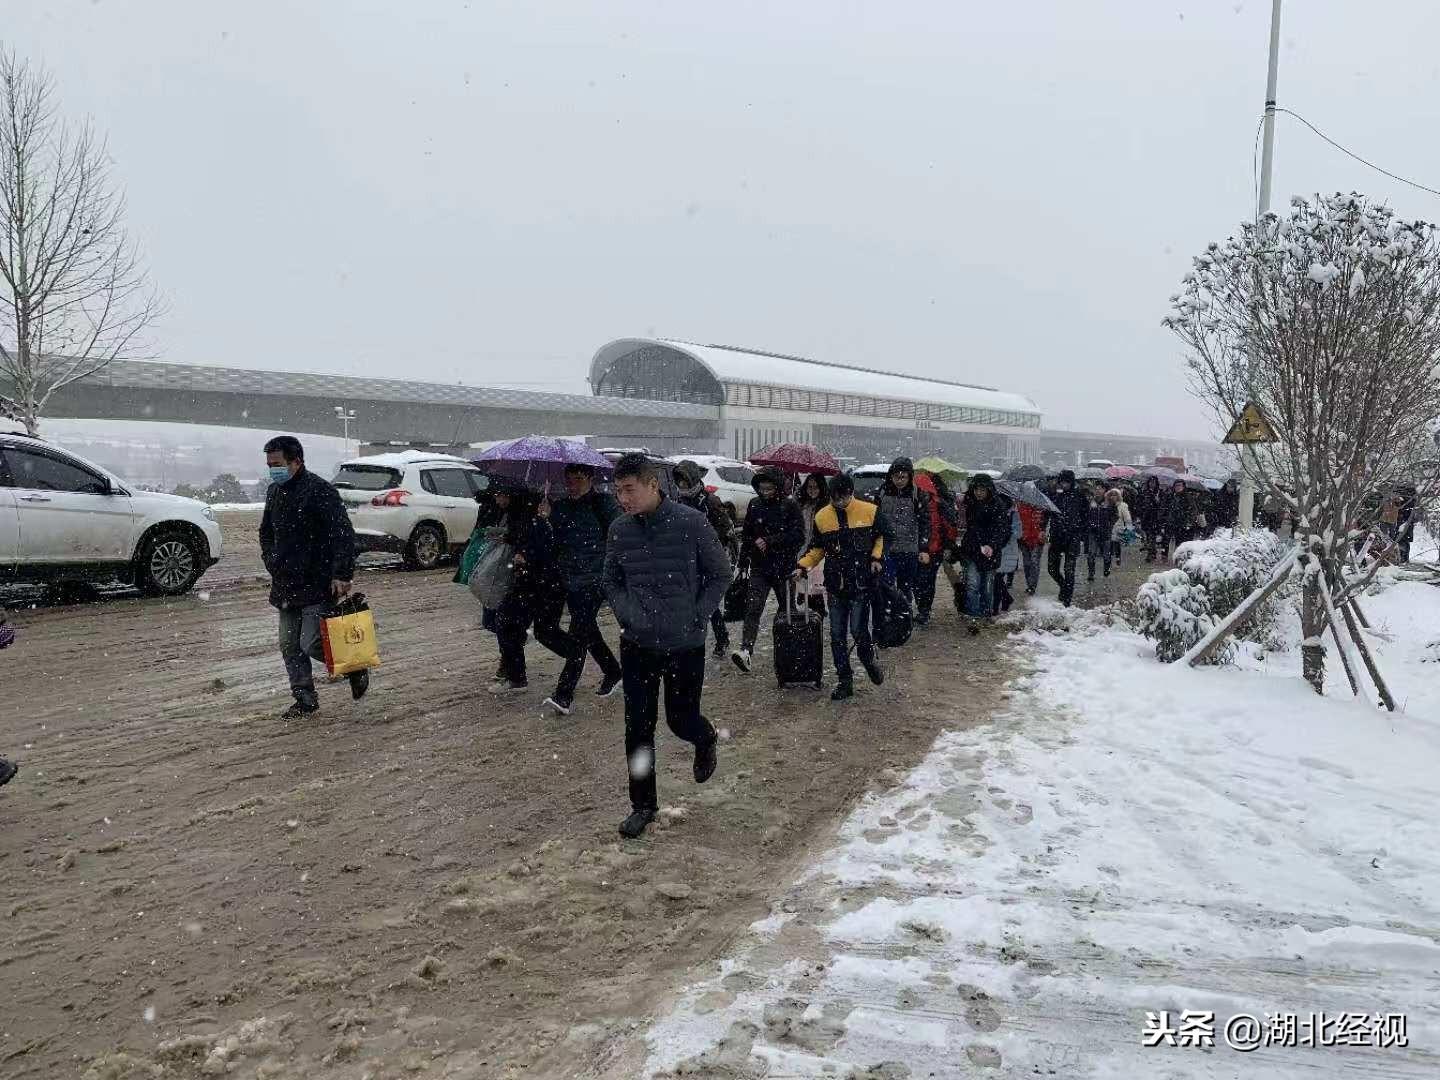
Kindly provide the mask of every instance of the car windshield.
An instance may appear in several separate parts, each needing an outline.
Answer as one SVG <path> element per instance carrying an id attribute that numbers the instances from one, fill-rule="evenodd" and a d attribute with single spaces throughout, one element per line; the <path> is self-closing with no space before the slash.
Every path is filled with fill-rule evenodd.
<path id="1" fill-rule="evenodd" d="M 856 495 L 863 498 L 871 496 L 878 490 L 885 480 L 885 476 L 878 474 L 853 474 L 852 478 L 854 483 Z"/>
<path id="2" fill-rule="evenodd" d="M 720 466 L 715 470 L 724 481 L 731 483 L 750 485 L 754 475 L 754 470 L 744 466 Z"/>
<path id="3" fill-rule="evenodd" d="M 333 482 L 335 487 L 361 490 L 378 491 L 397 487 L 401 480 L 401 472 L 388 466 L 345 463 L 340 466 Z"/>

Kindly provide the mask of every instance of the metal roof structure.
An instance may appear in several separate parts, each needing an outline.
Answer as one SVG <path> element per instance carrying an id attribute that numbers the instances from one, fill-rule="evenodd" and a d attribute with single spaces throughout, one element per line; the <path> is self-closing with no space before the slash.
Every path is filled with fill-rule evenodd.
<path id="1" fill-rule="evenodd" d="M 596 352 L 590 367 L 590 381 L 593 387 L 613 362 L 638 349 L 657 346 L 680 352 L 708 370 L 719 383 L 775 386 L 886 399 L 1040 414 L 1039 408 L 1024 395 L 981 386 L 866 368 L 853 367 L 804 358 L 722 345 L 708 345 L 670 339 L 623 338 L 609 343 Z"/>
<path id="2" fill-rule="evenodd" d="M 282 395 L 348 400 L 386 401 L 458 406 L 590 413 L 599 415 L 677 417 L 714 420 L 718 414 L 716 406 L 635 398 L 613 398 L 389 379 L 355 377 L 316 373 L 218 367 L 148 361 L 116 360 L 86 382 L 128 389 Z"/>

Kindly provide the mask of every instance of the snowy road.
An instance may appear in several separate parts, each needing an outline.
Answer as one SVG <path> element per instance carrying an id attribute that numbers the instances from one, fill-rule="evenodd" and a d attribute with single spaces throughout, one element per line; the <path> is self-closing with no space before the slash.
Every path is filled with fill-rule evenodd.
<path id="1" fill-rule="evenodd" d="M 904 1078 L 985 1075 L 1012 1077 L 1432 1077 L 1440 1074 L 1440 861 L 1432 837 L 1440 811 L 1440 713 L 1428 670 L 1395 649 L 1387 662 L 1411 712 L 1395 719 L 1342 699 L 1319 701 L 1298 681 L 1232 671 L 1189 672 L 1161 668 L 1143 641 L 1082 614 L 1069 635 L 1030 635 L 1025 650 L 1035 671 L 1012 687 L 1011 706 L 987 724 L 945 736 L 898 790 L 866 800 L 847 820 L 837 846 L 809 868 L 711 976 L 695 984 L 651 1032 L 651 1075 Z M 1304 1016 L 1324 1012 L 1321 1039 L 1374 1024 L 1374 1014 L 1406 1014 L 1409 1046 L 1290 1047 L 1284 1019 L 1273 1021 L 1275 1044 L 1243 1052 L 1225 1045 L 1225 1024 L 1236 1014 L 1253 1014 L 1265 1030 L 1268 1014 Z M 1422 642 L 1440 636 L 1440 598 L 1433 589 L 1411 584 L 1370 601 L 1371 617 Z M 1216 1046 L 1142 1046 L 1147 1012 L 1168 1012 L 1175 1027 L 1186 1010 L 1213 1014 Z"/>

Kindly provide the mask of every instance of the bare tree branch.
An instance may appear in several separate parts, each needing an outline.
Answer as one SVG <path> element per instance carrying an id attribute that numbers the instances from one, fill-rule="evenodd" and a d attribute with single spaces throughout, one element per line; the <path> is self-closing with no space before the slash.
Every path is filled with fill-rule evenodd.
<path id="1" fill-rule="evenodd" d="M 1433 435 L 1440 412 L 1440 245 L 1430 223 L 1404 220 L 1357 194 L 1293 200 L 1289 216 L 1269 214 L 1197 257 L 1164 323 L 1185 343 L 1193 390 L 1223 426 L 1231 423 L 1248 401 L 1259 405 L 1280 441 L 1257 449 L 1245 465 L 1261 490 L 1281 494 L 1296 513 L 1301 549 L 1318 557 L 1307 577 L 1302 627 L 1306 640 L 1306 672 L 1318 689 L 1323 676 L 1323 610 L 1321 581 L 1346 596 L 1344 571 L 1354 544 L 1368 529 L 1366 505 L 1377 493 L 1404 485 L 1433 483 L 1437 465 Z"/>
<path id="2" fill-rule="evenodd" d="M 124 197 L 112 179 L 107 149 L 87 123 L 71 128 L 57 118 L 51 77 L 0 48 L 0 385 L 13 393 L 14 411 L 32 434 L 54 393 L 80 380 L 94 376 L 117 359 L 144 355 L 144 332 L 163 311 L 137 249 L 124 230 Z"/>

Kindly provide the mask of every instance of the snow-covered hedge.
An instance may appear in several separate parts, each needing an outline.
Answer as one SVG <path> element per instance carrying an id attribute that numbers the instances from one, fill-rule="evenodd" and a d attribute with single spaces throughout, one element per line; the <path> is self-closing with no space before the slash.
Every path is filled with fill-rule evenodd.
<path id="1" fill-rule="evenodd" d="M 1288 553 L 1288 546 L 1271 532 L 1256 529 L 1246 534 L 1219 529 L 1210 539 L 1185 543 L 1175 550 L 1175 568 L 1151 575 L 1136 597 L 1138 631 L 1156 642 L 1156 656 L 1165 663 L 1179 658 L 1244 599 L 1267 580 L 1278 562 Z M 1283 598 L 1277 592 L 1237 629 L 1236 636 L 1276 650 L 1286 647 L 1281 630 Z M 1212 662 L 1227 662 L 1232 654 L 1227 646 L 1212 657 Z"/>
<path id="2" fill-rule="evenodd" d="M 1136 600 L 1137 627 L 1144 636 L 1154 640 L 1157 658 L 1166 663 L 1176 660 L 1202 639 L 1216 622 L 1208 593 L 1204 585 L 1192 580 L 1184 570 L 1176 568 L 1152 574 L 1140 588 Z"/>

